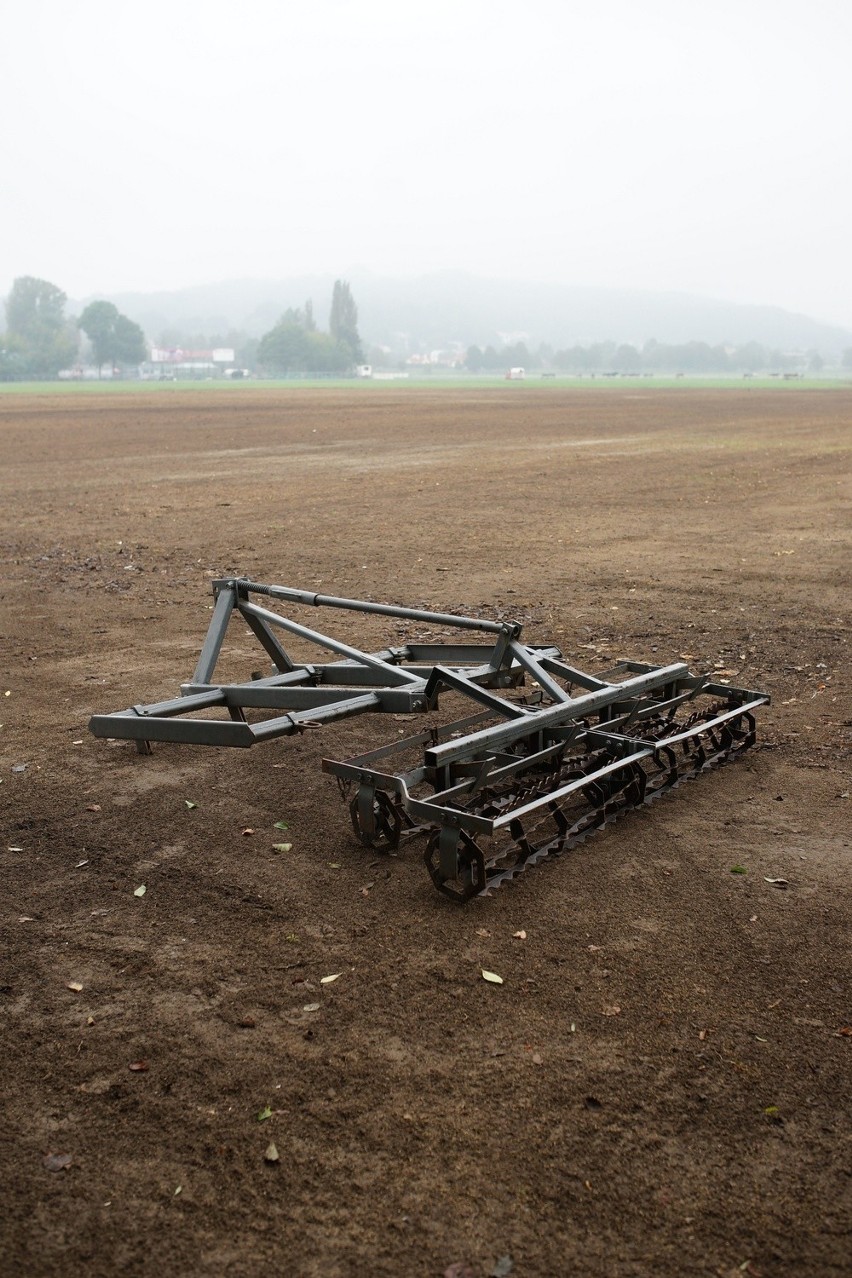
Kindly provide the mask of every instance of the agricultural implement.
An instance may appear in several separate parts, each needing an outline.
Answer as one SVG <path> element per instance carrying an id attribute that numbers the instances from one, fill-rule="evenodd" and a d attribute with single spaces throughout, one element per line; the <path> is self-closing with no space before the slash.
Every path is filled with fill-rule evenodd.
<path id="1" fill-rule="evenodd" d="M 335 597 L 238 578 L 214 580 L 214 611 L 193 677 L 176 698 L 92 717 L 89 728 L 98 737 L 132 739 L 145 754 L 154 740 L 242 748 L 364 713 L 421 714 L 430 719 L 421 731 L 347 760 L 323 759 L 322 769 L 336 777 L 358 839 L 370 848 L 389 852 L 418 834 L 426 837 L 424 860 L 436 889 L 459 902 L 491 892 L 546 858 L 560 854 L 632 809 L 649 803 L 702 772 L 738 757 L 755 742 L 755 713 L 770 697 L 695 674 L 682 662 L 659 666 L 624 660 L 604 673 L 591 674 L 566 663 L 558 647 L 522 643 L 520 624 Z M 398 633 L 427 626 L 429 642 L 408 641 L 368 653 L 266 605 L 274 603 L 344 611 L 394 619 Z M 230 621 L 241 618 L 271 662 L 272 674 L 254 673 L 244 682 L 225 682 L 214 679 Z M 441 699 L 454 711 L 449 722 L 434 723 Z M 317 649 L 333 659 L 312 661 Z M 431 642 L 437 628 L 443 641 Z"/>

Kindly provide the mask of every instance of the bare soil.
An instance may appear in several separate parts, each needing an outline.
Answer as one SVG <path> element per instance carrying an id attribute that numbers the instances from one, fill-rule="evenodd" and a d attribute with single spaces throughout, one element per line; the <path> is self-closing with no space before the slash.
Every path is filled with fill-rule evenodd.
<path id="1" fill-rule="evenodd" d="M 843 1275 L 850 1273 L 850 922 L 849 453 L 852 392 L 567 391 L 526 385 L 485 392 L 239 390 L 0 398 L 0 817 L 3 1097 L 0 1154 L 3 1275 L 418 1275 L 562 1275 Z M 357 719 L 246 751 L 159 745 L 151 758 L 86 733 L 89 715 L 173 695 L 192 672 L 210 613 L 209 578 L 232 573 L 339 594 L 521 619 L 528 641 L 555 641 L 575 664 L 601 671 L 618 657 L 689 663 L 773 694 L 752 754 L 624 820 L 493 897 L 459 909 L 433 891 L 417 843 L 384 860 L 357 844 L 323 756 L 344 757 L 402 732 L 392 716 Z M 399 639 L 376 621 L 336 615 L 337 631 L 364 648 Z M 236 635 L 237 658 L 253 663 L 249 638 Z"/>

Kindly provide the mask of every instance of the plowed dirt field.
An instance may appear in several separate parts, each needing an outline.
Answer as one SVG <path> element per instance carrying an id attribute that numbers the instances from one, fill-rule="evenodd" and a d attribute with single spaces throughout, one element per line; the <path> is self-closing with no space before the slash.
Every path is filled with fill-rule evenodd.
<path id="1" fill-rule="evenodd" d="M 850 699 L 848 682 L 851 392 L 564 390 L 528 385 L 488 391 L 242 389 L 0 398 L 0 882 L 2 1105 L 0 1136 L 0 1272 L 11 1275 L 435 1276 L 848 1275 L 850 1263 Z M 150 758 L 86 732 L 89 715 L 172 696 L 192 673 L 210 614 L 209 578 L 233 573 L 323 592 L 522 620 L 527 641 L 557 643 L 573 664 L 601 672 L 618 658 L 689 664 L 771 694 L 754 752 L 622 821 L 492 897 L 458 908 L 433 891 L 418 842 L 382 859 L 354 841 L 345 806 L 319 761 L 371 748 L 409 729 L 391 716 L 355 719 L 245 751 L 158 744 Z M 361 648 L 400 640 L 377 620 L 338 614 L 336 630 Z M 248 634 L 235 637 L 249 671 L 257 664 Z"/>

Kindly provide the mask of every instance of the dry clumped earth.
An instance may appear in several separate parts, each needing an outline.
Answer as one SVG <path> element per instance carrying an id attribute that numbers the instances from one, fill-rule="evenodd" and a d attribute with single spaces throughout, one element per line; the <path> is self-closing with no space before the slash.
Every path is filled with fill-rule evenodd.
<path id="1" fill-rule="evenodd" d="M 850 920 L 849 449 L 852 392 L 567 390 L 525 384 L 500 391 L 161 389 L 144 394 L 0 397 L 0 643 L 0 762 L 3 1109 L 0 1142 L 3 1274 L 474 1275 L 841 1275 L 850 1272 Z M 336 593 L 523 620 L 527 640 L 557 642 L 573 663 L 600 671 L 620 656 L 730 672 L 731 682 L 771 692 L 756 750 L 523 877 L 517 885 L 460 909 L 434 893 L 416 843 L 385 859 L 356 844 L 334 783 L 319 762 L 371 748 L 404 730 L 391 716 L 356 719 L 247 751 L 157 745 L 151 758 L 86 733 L 89 715 L 173 695 L 193 670 L 210 611 L 209 577 L 230 573 Z M 336 631 L 366 649 L 417 634 L 339 613 Z M 258 664 L 249 635 L 234 634 L 231 660 L 243 677 Z"/>

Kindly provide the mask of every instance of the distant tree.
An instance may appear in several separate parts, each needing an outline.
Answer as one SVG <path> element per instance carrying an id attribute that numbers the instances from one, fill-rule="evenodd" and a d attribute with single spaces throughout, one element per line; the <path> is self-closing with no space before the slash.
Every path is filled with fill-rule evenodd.
<path id="1" fill-rule="evenodd" d="M 358 312 L 349 285 L 346 281 L 336 280 L 334 284 L 329 325 L 330 334 L 333 340 L 344 345 L 351 351 L 351 362 L 356 364 L 363 363 L 363 352 L 358 331 Z"/>
<path id="2" fill-rule="evenodd" d="M 306 327 L 304 313 L 300 307 L 288 307 L 283 313 L 279 323 L 297 326 L 304 329 Z"/>
<path id="3" fill-rule="evenodd" d="M 501 355 L 502 367 L 507 368 L 516 367 L 531 368 L 535 361 L 524 342 L 520 341 L 513 344 L 504 346 Z"/>
<path id="4" fill-rule="evenodd" d="M 483 352 L 479 346 L 474 344 L 469 347 L 466 354 L 465 363 L 466 367 L 472 372 L 479 372 L 483 367 Z"/>
<path id="5" fill-rule="evenodd" d="M 642 367 L 642 358 L 638 350 L 632 344 L 623 344 L 618 347 L 613 358 L 613 367 L 618 371 L 628 373 L 635 373 L 640 371 Z"/>
<path id="6" fill-rule="evenodd" d="M 841 366 L 845 369 L 852 369 L 852 347 L 848 347 L 842 351 L 841 360 Z"/>
<path id="7" fill-rule="evenodd" d="M 67 296 L 58 287 L 47 281 L 25 275 L 15 280 L 6 302 L 6 316 L 7 330 L 5 348 L 12 357 L 18 376 L 52 376 L 75 359 L 77 347 L 76 333 L 63 314 Z"/>
<path id="8" fill-rule="evenodd" d="M 656 339 L 652 338 L 644 343 L 641 353 L 641 362 L 643 371 L 650 372 L 666 371 L 666 347 L 660 344 Z"/>
<path id="9" fill-rule="evenodd" d="M 591 370 L 604 372 L 612 369 L 616 348 L 615 343 L 608 341 L 592 344 L 586 351 L 586 368 Z"/>
<path id="10" fill-rule="evenodd" d="M 306 333 L 308 356 L 307 370 L 311 372 L 331 372 L 343 373 L 351 367 L 352 359 L 350 348 L 344 343 L 337 341 L 328 334 L 315 331 Z"/>
<path id="11" fill-rule="evenodd" d="M 813 373 L 819 373 L 824 368 L 824 361 L 818 350 L 813 349 L 808 352 L 808 370 Z"/>
<path id="12" fill-rule="evenodd" d="M 132 365 L 141 363 L 146 357 L 147 352 L 144 335 L 140 326 L 119 312 L 113 303 L 101 300 L 90 303 L 83 311 L 78 321 L 78 326 L 86 335 L 91 343 L 95 362 L 100 372 L 104 364 L 112 366 L 119 364 Z"/>
<path id="13" fill-rule="evenodd" d="M 286 313 L 276 326 L 261 338 L 257 348 L 257 363 L 266 371 L 276 373 L 344 372 L 353 362 L 350 348 L 327 334 L 306 330 L 302 322 L 295 322 L 291 311 Z"/>
<path id="14" fill-rule="evenodd" d="M 314 319 L 312 299 L 307 299 L 304 309 L 297 307 L 288 307 L 283 313 L 279 322 L 298 326 L 308 333 L 316 331 L 316 324 Z"/>
<path id="15" fill-rule="evenodd" d="M 766 367 L 767 359 L 766 351 L 761 344 L 752 341 L 737 349 L 732 359 L 732 363 L 738 368 L 748 372 L 757 372 Z"/>
<path id="16" fill-rule="evenodd" d="M 556 369 L 566 372 L 580 372 L 588 368 L 588 358 L 587 353 L 582 347 L 576 345 L 569 349 L 558 350 L 554 352 L 551 362 Z"/>
<path id="17" fill-rule="evenodd" d="M 265 369 L 271 372 L 284 372 L 305 371 L 308 366 L 308 349 L 307 336 L 301 323 L 294 322 L 291 311 L 289 317 L 286 312 L 277 325 L 263 336 L 260 340 L 257 353 L 258 363 Z"/>

